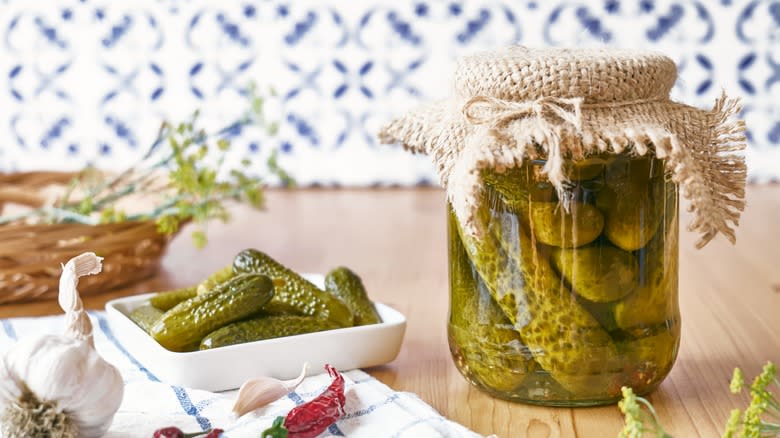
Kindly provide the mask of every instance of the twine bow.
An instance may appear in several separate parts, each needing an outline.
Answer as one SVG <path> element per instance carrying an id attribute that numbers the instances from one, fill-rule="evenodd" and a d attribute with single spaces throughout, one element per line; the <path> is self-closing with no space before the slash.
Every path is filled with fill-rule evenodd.
<path id="1" fill-rule="evenodd" d="M 468 122 L 474 125 L 488 125 L 487 134 L 494 138 L 499 144 L 508 146 L 518 157 L 521 162 L 524 155 L 525 145 L 517 147 L 518 132 L 512 132 L 510 126 L 516 121 L 523 119 L 532 119 L 535 123 L 531 129 L 536 141 L 545 150 L 546 160 L 543 170 L 563 201 L 563 208 L 568 211 L 568 197 L 565 193 L 565 185 L 566 177 L 563 171 L 563 155 L 561 149 L 561 128 L 569 124 L 578 134 L 581 129 L 581 108 L 584 100 L 580 97 L 575 98 L 543 97 L 529 101 L 509 101 L 486 96 L 475 96 L 468 100 L 462 108 L 463 114 Z"/>
<path id="2" fill-rule="evenodd" d="M 543 97 L 529 101 L 509 101 L 487 96 L 475 96 L 468 100 L 462 107 L 462 111 L 468 122 L 474 125 L 490 125 L 489 133 L 497 140 L 507 143 L 512 143 L 511 137 L 506 134 L 507 127 L 516 120 L 528 118 L 534 118 L 545 131 L 553 131 L 555 127 L 566 124 L 570 125 L 578 132 L 581 127 L 581 108 L 583 99 L 579 97 L 575 98 Z"/>

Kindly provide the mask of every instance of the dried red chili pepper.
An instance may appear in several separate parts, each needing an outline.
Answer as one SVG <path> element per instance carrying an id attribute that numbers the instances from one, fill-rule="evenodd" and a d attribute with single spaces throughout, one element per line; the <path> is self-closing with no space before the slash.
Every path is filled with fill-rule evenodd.
<path id="1" fill-rule="evenodd" d="M 288 438 L 313 438 L 325 431 L 328 427 L 336 422 L 344 413 L 345 398 L 344 391 L 344 377 L 331 365 L 326 364 L 325 368 L 333 380 L 327 389 L 314 399 L 291 410 L 285 418 L 284 425 L 289 432 Z"/>
<path id="2" fill-rule="evenodd" d="M 155 431 L 152 438 L 181 438 L 185 435 L 179 428 L 175 427 L 165 427 L 167 428 L 162 428 Z"/>
<path id="3" fill-rule="evenodd" d="M 345 398 L 344 391 L 344 377 L 331 365 L 326 364 L 325 368 L 333 380 L 327 389 L 320 395 L 308 402 L 297 406 L 288 413 L 284 421 L 284 427 L 289 431 L 288 438 L 311 438 L 316 437 L 337 421 L 344 413 Z"/>

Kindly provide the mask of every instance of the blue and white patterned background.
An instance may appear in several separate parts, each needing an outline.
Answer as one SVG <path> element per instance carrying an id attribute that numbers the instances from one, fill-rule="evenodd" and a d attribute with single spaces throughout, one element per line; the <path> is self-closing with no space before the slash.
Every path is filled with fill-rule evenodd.
<path id="1" fill-rule="evenodd" d="M 110 0 L 0 0 L 0 171 L 51 168 L 75 169 L 87 163 L 114 170 L 127 164 L 150 144 L 162 119 L 181 120 L 200 107 L 205 125 L 215 128 L 237 118 L 246 107 L 242 94 L 250 81 L 272 86 L 280 93 L 274 112 L 282 125 L 278 137 L 267 138 L 256 128 L 233 133 L 235 160 L 250 156 L 259 164 L 271 148 L 281 149 L 281 160 L 301 184 L 346 185 L 413 184 L 435 180 L 429 160 L 377 144 L 374 135 L 383 121 L 421 102 L 447 95 L 455 59 L 471 52 L 518 42 L 529 45 L 646 47 L 666 52 L 679 63 L 680 77 L 673 97 L 697 105 L 709 107 L 723 86 L 731 95 L 743 95 L 750 139 L 749 164 L 753 181 L 780 180 L 780 0 L 556 0 L 552 1 L 470 0 L 248 0 L 242 1 Z"/>

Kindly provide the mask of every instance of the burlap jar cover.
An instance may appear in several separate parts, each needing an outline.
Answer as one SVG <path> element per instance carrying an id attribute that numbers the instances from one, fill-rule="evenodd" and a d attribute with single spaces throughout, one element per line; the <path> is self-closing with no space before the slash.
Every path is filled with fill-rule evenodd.
<path id="1" fill-rule="evenodd" d="M 488 168 L 498 172 L 518 166 L 526 159 L 545 159 L 544 172 L 561 195 L 565 192 L 566 179 L 562 168 L 564 159 L 581 159 L 593 152 L 627 152 L 641 156 L 653 150 L 657 157 L 663 159 L 675 183 L 679 184 L 695 216 L 688 229 L 702 233 L 696 247 L 702 247 L 721 232 L 733 243 L 735 239 L 734 228 L 744 207 L 746 165 L 740 151 L 745 148 L 744 121 L 731 119 L 741 109 L 737 100 L 721 95 L 710 112 L 669 100 L 669 93 L 676 79 L 676 66 L 670 58 L 654 52 L 610 49 L 534 49 L 517 46 L 500 51 L 487 52 L 467 57 L 460 62 L 455 72 L 455 95 L 449 99 L 424 106 L 393 121 L 380 131 L 380 140 L 385 143 L 401 143 L 409 151 L 431 155 L 458 219 L 466 231 L 474 235 L 481 234 L 474 219 L 483 185 L 481 171 Z"/>

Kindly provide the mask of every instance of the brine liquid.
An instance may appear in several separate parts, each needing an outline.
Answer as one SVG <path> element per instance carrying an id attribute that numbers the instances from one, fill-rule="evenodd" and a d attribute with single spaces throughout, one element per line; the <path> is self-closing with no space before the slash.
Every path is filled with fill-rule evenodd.
<path id="1" fill-rule="evenodd" d="M 543 163 L 530 161 L 504 174 L 485 174 L 485 189 L 477 219 L 479 238 L 464 232 L 453 212 L 449 211 L 450 313 L 448 331 L 451 351 L 458 369 L 471 382 L 497 397 L 539 404 L 566 406 L 604 404 L 620 400 L 620 387 L 631 386 L 639 395 L 652 391 L 669 372 L 677 354 L 680 335 L 680 321 L 677 300 L 678 257 L 677 186 L 666 180 L 662 161 L 651 157 L 608 156 L 567 163 L 565 168 L 570 182 L 561 200 L 540 170 Z"/>

